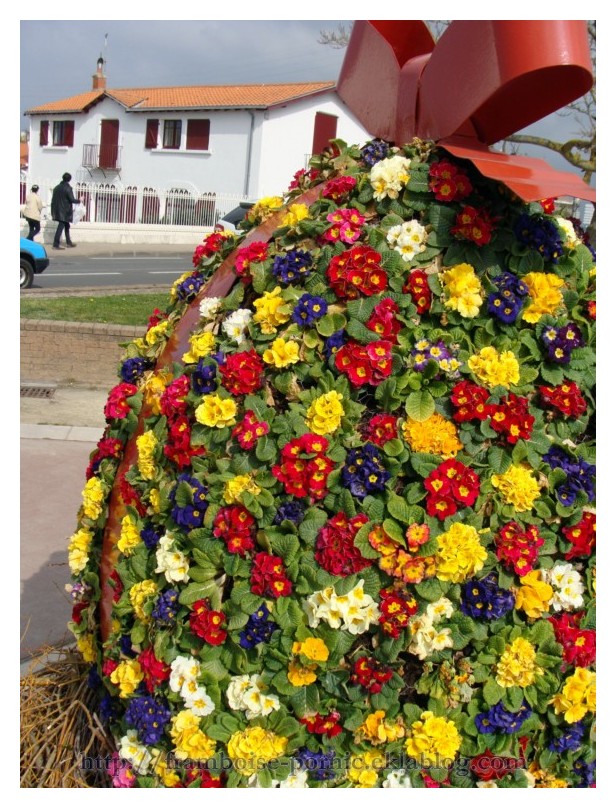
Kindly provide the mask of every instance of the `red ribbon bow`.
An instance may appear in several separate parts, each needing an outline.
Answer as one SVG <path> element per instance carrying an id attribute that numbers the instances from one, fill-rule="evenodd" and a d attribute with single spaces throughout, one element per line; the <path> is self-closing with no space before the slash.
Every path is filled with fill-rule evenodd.
<path id="1" fill-rule="evenodd" d="M 575 100 L 591 88 L 593 79 L 585 21 L 541 20 L 453 21 L 436 44 L 423 21 L 355 21 L 338 84 L 338 94 L 366 129 L 375 136 L 401 145 L 415 137 L 434 141 L 454 155 L 471 160 L 482 174 L 502 182 L 526 201 L 564 195 L 594 200 L 595 192 L 576 174 L 555 170 L 543 160 L 491 152 L 488 147 Z"/>

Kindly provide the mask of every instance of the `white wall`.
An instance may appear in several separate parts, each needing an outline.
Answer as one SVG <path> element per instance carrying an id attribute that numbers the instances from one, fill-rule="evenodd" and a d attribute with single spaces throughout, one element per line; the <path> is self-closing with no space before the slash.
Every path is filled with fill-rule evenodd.
<path id="1" fill-rule="evenodd" d="M 338 136 L 350 143 L 364 143 L 370 136 L 350 114 L 333 92 L 264 111 L 230 110 L 178 113 L 128 112 L 114 100 L 106 98 L 85 113 L 73 115 L 35 115 L 31 123 L 28 184 L 56 177 L 59 183 L 64 172 L 72 173 L 73 183 L 94 181 L 115 184 L 119 189 L 131 186 L 153 186 L 163 190 L 185 189 L 198 194 L 207 192 L 244 194 L 253 198 L 284 193 L 298 168 L 304 167 L 306 154 L 311 154 L 315 113 L 319 111 L 338 116 Z M 145 149 L 146 120 L 151 118 L 159 118 L 159 142 L 162 142 L 163 119 L 182 119 L 182 146 L 185 146 L 186 122 L 189 118 L 210 118 L 210 142 L 208 151 L 156 149 Z M 100 144 L 100 128 L 102 119 L 119 119 L 120 173 L 82 168 L 83 144 Z M 74 147 L 39 147 L 39 128 L 41 119 L 50 121 L 50 138 L 53 120 L 75 120 Z M 248 177 L 248 149 L 252 125 L 252 155 Z"/>
<path id="2" fill-rule="evenodd" d="M 338 117 L 337 136 L 350 144 L 363 144 L 372 137 L 352 115 L 335 93 L 326 93 L 267 110 L 263 128 L 263 143 L 257 196 L 277 195 L 287 190 L 295 172 L 305 166 L 305 155 L 310 155 L 312 150 L 315 114 L 321 112 Z"/>

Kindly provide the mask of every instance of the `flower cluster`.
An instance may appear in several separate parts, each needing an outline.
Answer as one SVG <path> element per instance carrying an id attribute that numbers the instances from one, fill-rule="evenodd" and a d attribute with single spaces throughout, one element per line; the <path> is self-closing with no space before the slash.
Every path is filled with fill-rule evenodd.
<path id="1" fill-rule="evenodd" d="M 527 203 L 434 144 L 415 141 L 398 147 L 374 140 L 362 149 L 337 141 L 295 176 L 285 196 L 258 201 L 240 227 L 248 236 L 207 235 L 193 256 L 194 268 L 174 282 L 168 301 L 150 315 L 143 337 L 128 342 L 104 410 L 106 429 L 90 457 L 76 528 L 69 541 L 71 631 L 84 658 L 117 763 L 109 778 L 114 787 L 181 788 L 462 788 L 591 787 L 594 783 L 596 514 L 594 347 L 595 258 L 578 226 Z M 413 758 L 413 767 L 393 763 L 402 753 Z"/>

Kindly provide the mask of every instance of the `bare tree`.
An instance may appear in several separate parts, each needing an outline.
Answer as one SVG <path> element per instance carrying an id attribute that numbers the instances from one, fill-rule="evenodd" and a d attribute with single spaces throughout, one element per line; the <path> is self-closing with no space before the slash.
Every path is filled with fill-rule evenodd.
<path id="1" fill-rule="evenodd" d="M 352 29 L 352 23 L 349 24 L 339 23 L 336 30 L 332 31 L 321 30 L 319 35 L 318 44 L 326 45 L 335 49 L 342 49 L 347 47 Z"/>

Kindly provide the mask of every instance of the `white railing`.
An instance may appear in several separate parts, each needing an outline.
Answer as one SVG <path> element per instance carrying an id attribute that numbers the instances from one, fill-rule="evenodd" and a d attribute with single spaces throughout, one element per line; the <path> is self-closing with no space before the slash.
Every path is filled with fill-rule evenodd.
<path id="1" fill-rule="evenodd" d="M 86 183 L 72 181 L 74 195 L 83 202 L 86 211 L 81 221 L 91 223 L 153 224 L 200 227 L 206 229 L 211 228 L 231 210 L 247 199 L 245 195 L 216 193 L 207 191 L 199 193 L 182 189 L 163 190 L 155 187 L 124 186 L 120 183 Z M 57 183 L 38 180 L 39 194 L 44 203 L 43 218 L 51 219 L 50 205 L 53 188 Z M 20 181 L 20 204 L 23 204 L 31 185 L 23 176 Z"/>

